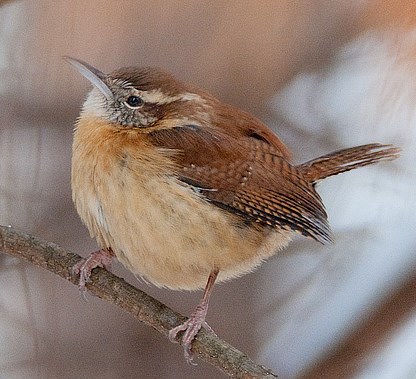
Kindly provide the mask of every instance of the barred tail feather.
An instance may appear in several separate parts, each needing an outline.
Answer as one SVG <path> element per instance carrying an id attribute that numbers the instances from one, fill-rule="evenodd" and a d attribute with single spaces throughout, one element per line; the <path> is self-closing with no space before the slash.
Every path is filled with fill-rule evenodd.
<path id="1" fill-rule="evenodd" d="M 389 161 L 395 159 L 399 156 L 400 149 L 392 146 L 393 145 L 373 144 L 369 144 L 361 146 L 339 150 L 304 163 L 296 167 L 302 172 L 305 179 L 311 183 L 316 183 L 325 178 L 357 168 L 383 161 Z"/>

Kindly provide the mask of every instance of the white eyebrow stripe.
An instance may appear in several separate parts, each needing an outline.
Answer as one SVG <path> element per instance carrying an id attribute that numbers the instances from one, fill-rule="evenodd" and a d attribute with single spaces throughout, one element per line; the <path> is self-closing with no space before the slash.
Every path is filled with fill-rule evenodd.
<path id="1" fill-rule="evenodd" d="M 167 95 L 160 90 L 162 89 L 156 89 L 149 91 L 143 91 L 137 90 L 137 95 L 141 97 L 145 102 L 157 104 L 168 104 L 177 101 L 199 101 L 204 102 L 203 98 L 197 94 L 188 92 L 179 95 L 173 96 Z"/>
<path id="2" fill-rule="evenodd" d="M 195 100 L 205 102 L 205 100 L 199 95 L 195 93 L 187 92 L 181 95 L 180 96 L 180 100 L 185 101 L 193 101 Z"/>

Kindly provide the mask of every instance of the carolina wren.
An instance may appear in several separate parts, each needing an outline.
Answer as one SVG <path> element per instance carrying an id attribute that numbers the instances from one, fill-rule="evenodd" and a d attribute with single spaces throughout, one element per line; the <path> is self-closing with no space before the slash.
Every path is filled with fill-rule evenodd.
<path id="1" fill-rule="evenodd" d="M 171 340 L 176 340 L 178 332 L 184 332 L 182 339 L 186 360 L 191 361 L 191 342 L 205 321 L 209 300 L 214 284 L 240 276 L 251 271 L 288 244 L 295 232 L 325 243 L 332 242 L 332 236 L 323 204 L 315 188 L 319 181 L 329 176 L 381 161 L 396 159 L 400 150 L 389 145 L 371 144 L 337 151 L 299 165 L 291 163 L 289 151 L 277 136 L 263 123 L 248 113 L 223 103 L 203 90 L 180 82 L 166 72 L 152 68 L 123 68 L 106 75 L 83 61 L 67 57 L 67 61 L 95 86 L 87 97 L 75 127 L 72 163 L 72 194 L 77 211 L 102 250 L 95 253 L 74 269 L 80 273 L 80 286 L 84 287 L 93 268 L 100 265 L 108 266 L 113 255 L 136 275 L 159 286 L 177 290 L 197 290 L 205 287 L 203 299 L 187 321 L 169 332 Z"/>

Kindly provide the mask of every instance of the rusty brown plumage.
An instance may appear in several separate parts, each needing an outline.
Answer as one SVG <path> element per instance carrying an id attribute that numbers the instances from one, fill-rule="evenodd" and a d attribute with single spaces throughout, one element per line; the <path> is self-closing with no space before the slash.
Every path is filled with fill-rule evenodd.
<path id="1" fill-rule="evenodd" d="M 371 144 L 338 151 L 299 165 L 293 164 L 288 150 L 279 138 L 262 122 L 248 113 L 223 103 L 204 91 L 178 81 L 169 74 L 153 68 L 124 68 L 107 75 L 81 61 L 69 58 L 69 62 L 95 86 L 85 102 L 75 130 L 72 163 L 72 185 L 73 199 L 79 215 L 104 252 L 101 259 L 97 253 L 76 270 L 81 273 L 81 283 L 85 283 L 92 269 L 98 264 L 107 265 L 111 251 L 132 272 L 157 285 L 177 289 L 200 289 L 206 284 L 203 300 L 186 323 L 172 330 L 169 337 L 176 341 L 177 333 L 184 331 L 182 340 L 187 360 L 191 359 L 190 347 L 194 337 L 204 322 L 214 282 L 227 280 L 251 271 L 263 261 L 287 245 L 296 232 L 325 244 L 333 239 L 322 200 L 316 190 L 316 183 L 329 176 L 381 161 L 397 158 L 399 150 L 388 145 Z"/>
<path id="2" fill-rule="evenodd" d="M 302 173 L 306 180 L 312 183 L 316 183 L 325 178 L 335 175 L 382 161 L 387 161 L 396 159 L 400 153 L 400 149 L 392 146 L 393 145 L 373 144 L 365 145 L 339 150 L 309 161 L 297 166 Z"/>
<path id="3" fill-rule="evenodd" d="M 154 146 L 167 147 L 179 152 L 173 159 L 179 167 L 180 180 L 200 189 L 201 193 L 215 205 L 238 215 L 248 223 L 254 222 L 266 227 L 277 227 L 296 231 L 313 238 L 322 243 L 332 242 L 332 235 L 327 221 L 327 217 L 322 201 L 315 188 L 317 182 L 327 177 L 384 160 L 391 160 L 397 157 L 399 150 L 388 145 L 370 144 L 334 152 L 297 166 L 289 163 L 289 155 L 284 149 L 282 153 L 280 140 L 276 141 L 263 132 L 263 139 L 245 131 L 249 130 L 241 128 L 231 136 L 228 130 L 222 131 L 228 124 L 224 123 L 208 128 L 200 128 L 193 125 L 151 133 L 150 137 Z M 262 132 L 266 127 L 256 119 L 257 131 Z"/>

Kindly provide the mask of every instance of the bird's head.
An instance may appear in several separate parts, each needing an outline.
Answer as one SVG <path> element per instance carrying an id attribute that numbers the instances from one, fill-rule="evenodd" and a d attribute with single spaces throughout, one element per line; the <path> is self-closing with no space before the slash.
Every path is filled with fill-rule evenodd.
<path id="1" fill-rule="evenodd" d="M 85 101 L 81 117 L 86 116 L 98 117 L 118 127 L 135 128 L 144 132 L 154 131 L 156 129 L 168 129 L 189 124 L 198 124 L 209 122 L 209 114 L 210 102 L 215 101 L 213 97 L 199 90 L 194 89 L 177 80 L 170 74 L 162 70 L 154 68 L 144 68 L 130 67 L 118 69 L 109 74 L 105 74 L 87 63 L 77 59 L 66 57 L 64 58 L 79 72 L 92 83 L 94 87 Z"/>

